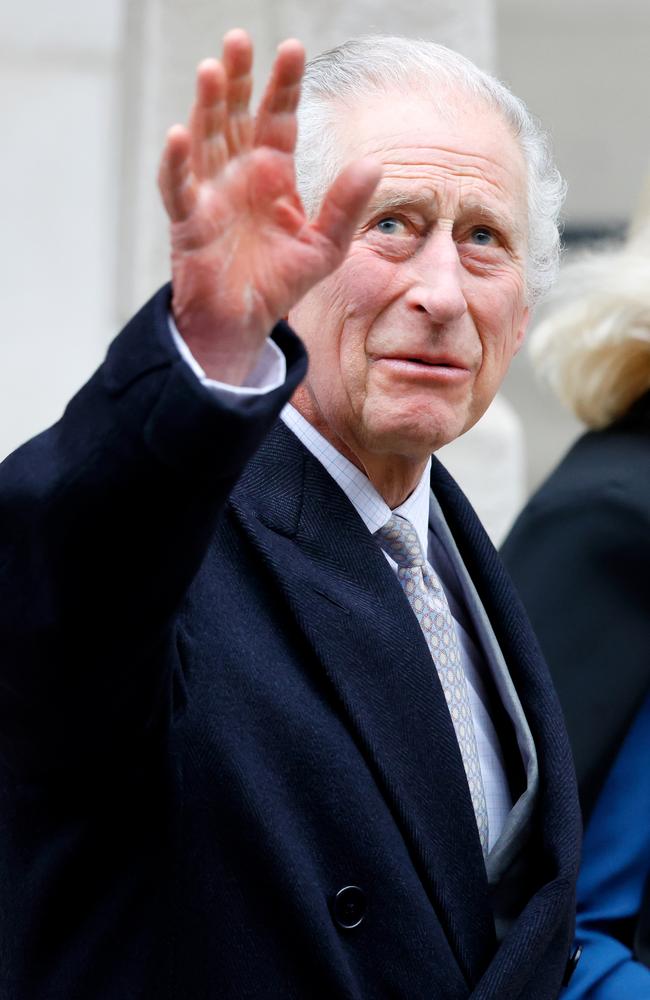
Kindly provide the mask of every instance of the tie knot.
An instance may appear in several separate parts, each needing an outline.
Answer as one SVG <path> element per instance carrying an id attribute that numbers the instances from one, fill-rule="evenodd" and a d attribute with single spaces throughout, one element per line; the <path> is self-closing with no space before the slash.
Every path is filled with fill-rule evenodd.
<path id="1" fill-rule="evenodd" d="M 412 524 L 406 519 L 398 515 L 392 515 L 388 522 L 377 531 L 376 535 L 384 549 L 400 568 L 410 568 L 421 567 L 425 566 L 425 560 L 417 534 Z"/>

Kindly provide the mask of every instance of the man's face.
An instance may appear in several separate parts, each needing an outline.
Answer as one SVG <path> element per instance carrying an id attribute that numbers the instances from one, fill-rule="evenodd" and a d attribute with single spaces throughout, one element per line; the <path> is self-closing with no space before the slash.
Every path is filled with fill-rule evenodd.
<path id="1" fill-rule="evenodd" d="M 450 114 L 441 115 L 424 95 L 384 95 L 346 117 L 342 135 L 341 162 L 368 154 L 384 163 L 384 173 L 344 262 L 335 273 L 311 290 L 291 313 L 289 320 L 308 346 L 310 370 L 295 402 L 320 432 L 363 468 L 382 455 L 420 461 L 471 427 L 489 406 L 523 337 L 527 321 L 524 267 L 527 225 L 526 168 L 520 148 L 499 115 L 464 98 L 451 98 Z"/>

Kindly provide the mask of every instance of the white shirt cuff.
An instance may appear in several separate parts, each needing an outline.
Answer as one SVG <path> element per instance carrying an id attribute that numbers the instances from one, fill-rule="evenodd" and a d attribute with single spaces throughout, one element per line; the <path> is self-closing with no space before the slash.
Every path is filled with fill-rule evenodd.
<path id="1" fill-rule="evenodd" d="M 260 356 L 255 366 L 249 374 L 244 385 L 233 385 L 210 379 L 192 354 L 187 344 L 179 333 L 172 314 L 168 312 L 168 322 L 171 335 L 179 353 L 203 385 L 219 394 L 230 396 L 247 396 L 267 393 L 280 387 L 286 380 L 286 361 L 283 353 L 271 338 L 267 338 Z"/>

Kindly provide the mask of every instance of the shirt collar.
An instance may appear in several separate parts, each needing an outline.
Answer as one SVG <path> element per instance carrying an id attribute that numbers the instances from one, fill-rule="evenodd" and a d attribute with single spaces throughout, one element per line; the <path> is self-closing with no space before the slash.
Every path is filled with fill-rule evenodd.
<path id="1" fill-rule="evenodd" d="M 374 533 L 388 521 L 393 512 L 409 520 L 416 530 L 423 552 L 427 553 L 428 543 L 429 500 L 429 483 L 431 460 L 429 460 L 415 489 L 403 503 L 392 511 L 365 475 L 345 457 L 310 424 L 290 403 L 283 408 L 280 416 L 285 424 L 321 464 L 344 492 L 370 532 Z"/>

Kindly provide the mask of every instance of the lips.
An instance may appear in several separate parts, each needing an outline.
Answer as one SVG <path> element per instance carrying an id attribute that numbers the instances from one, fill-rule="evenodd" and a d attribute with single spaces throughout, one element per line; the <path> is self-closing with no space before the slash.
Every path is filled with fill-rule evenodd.
<path id="1" fill-rule="evenodd" d="M 465 386 L 472 377 L 472 370 L 457 358 L 451 355 L 429 354 L 402 354 L 376 355 L 370 358 L 371 363 L 377 372 L 397 383 L 406 383 L 449 388 Z"/>
<path id="2" fill-rule="evenodd" d="M 398 363 L 405 363 L 419 365 L 425 367 L 457 369 L 462 370 L 467 370 L 467 365 L 461 360 L 448 355 L 439 355 L 417 354 L 412 355 L 404 353 L 397 355 L 377 355 L 371 360 Z"/>
<path id="3" fill-rule="evenodd" d="M 431 367 L 439 367 L 456 368 L 460 366 L 455 363 L 441 360 L 432 360 L 416 357 L 406 357 L 402 358 L 395 358 L 391 360 L 401 360 Z"/>

